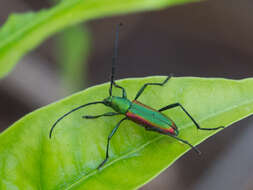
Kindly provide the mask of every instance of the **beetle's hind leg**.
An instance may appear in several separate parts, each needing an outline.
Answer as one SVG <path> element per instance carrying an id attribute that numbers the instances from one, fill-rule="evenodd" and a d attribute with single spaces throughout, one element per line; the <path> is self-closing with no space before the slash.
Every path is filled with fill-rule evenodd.
<path id="1" fill-rule="evenodd" d="M 197 128 L 197 129 L 202 130 L 215 130 L 222 129 L 226 128 L 223 126 L 212 128 L 204 128 L 200 127 L 198 123 L 195 120 L 186 110 L 180 103 L 173 103 L 175 104 L 171 104 L 162 108 L 158 110 L 160 112 L 170 109 L 177 107 L 179 107 L 184 111 L 186 115 L 190 118 Z"/>
<path id="2" fill-rule="evenodd" d="M 189 142 L 178 137 L 177 136 L 159 129 L 160 128 L 150 127 L 145 127 L 146 130 L 153 131 L 160 133 L 160 134 L 169 136 L 189 146 L 193 149 L 194 149 L 195 152 L 199 155 L 201 154 L 200 150 L 193 145 L 189 143 Z"/>
<path id="3" fill-rule="evenodd" d="M 201 151 L 196 147 L 191 144 L 187 141 L 175 136 L 170 134 L 171 133 L 165 133 L 167 134 L 163 133 L 161 134 L 164 134 L 176 139 L 177 140 L 183 143 L 188 145 L 189 146 L 199 155 L 201 155 Z"/>
<path id="4" fill-rule="evenodd" d="M 135 99 L 133 100 L 137 100 L 139 97 L 143 92 L 147 86 L 152 85 L 157 85 L 161 86 L 165 85 L 168 81 L 173 75 L 171 73 L 163 82 L 159 83 L 147 83 L 143 85 L 136 95 Z"/>
<path id="5" fill-rule="evenodd" d="M 120 115 L 120 113 L 110 112 L 102 114 L 99 115 L 93 116 L 88 115 L 82 116 L 82 118 L 87 119 L 93 119 L 105 116 L 111 116 Z"/>

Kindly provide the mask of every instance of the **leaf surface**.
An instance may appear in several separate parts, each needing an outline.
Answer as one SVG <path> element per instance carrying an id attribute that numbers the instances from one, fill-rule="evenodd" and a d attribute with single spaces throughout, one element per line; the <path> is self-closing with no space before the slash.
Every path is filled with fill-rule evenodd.
<path id="1" fill-rule="evenodd" d="M 97 119 L 82 119 L 82 115 L 94 115 L 111 111 L 111 108 L 100 105 L 93 105 L 75 112 L 61 121 L 55 129 L 52 139 L 48 138 L 50 129 L 54 122 L 65 113 L 78 106 L 89 102 L 101 100 L 108 96 L 108 83 L 93 87 L 35 111 L 27 115 L 15 123 L 0 135 L 0 189 L 27 189 L 68 190 L 84 189 L 88 190 L 101 189 L 121 189 L 125 190 L 138 188 L 156 176 L 174 162 L 187 151 L 189 147 L 167 136 L 148 131 L 131 121 L 124 121 L 115 135 L 112 139 L 110 149 L 110 159 L 101 170 L 95 170 L 105 157 L 105 153 L 107 137 L 115 125 L 123 116 L 106 117 Z M 208 127 L 227 126 L 253 113 L 253 79 L 233 80 L 214 78 L 209 79 L 188 77 L 171 78 L 164 87 L 156 86 L 148 87 L 139 99 L 142 102 L 157 109 L 172 103 L 179 102 L 186 108 L 202 127 Z M 193 124 L 179 108 L 163 112 L 174 120 L 179 128 L 179 137 L 196 145 L 218 131 L 198 131 Z M 144 83 L 163 81 L 165 77 L 157 76 L 153 77 L 125 79 L 117 82 L 127 90 L 129 100 L 133 99 L 138 90 Z M 119 95 L 120 91 L 114 90 L 114 95 Z M 204 152 L 209 150 L 200 150 Z"/>

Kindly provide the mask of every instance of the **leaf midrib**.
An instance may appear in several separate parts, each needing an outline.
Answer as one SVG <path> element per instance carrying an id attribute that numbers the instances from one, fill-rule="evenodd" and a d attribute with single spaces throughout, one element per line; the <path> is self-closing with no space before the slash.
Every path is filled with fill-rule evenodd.
<path id="1" fill-rule="evenodd" d="M 144 149 L 147 146 L 163 138 L 167 138 L 167 136 L 166 136 L 160 135 L 162 136 L 158 136 L 150 140 L 136 148 L 123 154 L 117 158 L 114 159 L 108 162 L 100 171 L 101 171 L 115 163 L 134 153 L 136 153 L 140 150 Z M 214 112 L 214 114 L 209 114 L 208 116 L 198 120 L 201 122 L 202 122 L 216 116 L 227 112 L 239 107 L 243 107 L 244 105 L 251 104 L 253 103 L 253 99 L 245 101 L 241 104 L 233 105 L 229 107 L 226 110 L 226 108 L 219 112 Z M 65 190 L 69 190 L 76 185 L 80 184 L 81 183 L 92 176 L 96 174 L 98 171 L 96 168 L 95 170 L 80 178 L 80 179 L 66 187 Z M 186 128 L 188 126 L 193 124 L 189 123 L 182 126 L 182 129 Z M 234 121 L 230 123 L 233 123 L 237 121 Z M 177 156 L 179 157 L 181 154 Z M 208 138 L 209 136 L 205 137 Z M 202 142 L 204 140 L 203 138 Z M 184 153 L 185 152 L 181 153 L 184 154 Z M 176 159 L 175 157 L 174 161 Z M 153 179 L 155 177 L 154 175 Z M 245 116 L 246 117 L 249 115 Z M 150 180 L 153 178 L 149 179 Z"/>

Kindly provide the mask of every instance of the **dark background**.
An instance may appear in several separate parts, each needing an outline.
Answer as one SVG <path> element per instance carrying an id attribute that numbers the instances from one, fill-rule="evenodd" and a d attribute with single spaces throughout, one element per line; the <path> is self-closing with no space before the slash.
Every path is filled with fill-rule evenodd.
<path id="1" fill-rule="evenodd" d="M 120 34 L 119 65 L 117 69 L 117 78 L 136 77 L 141 77 L 153 75 L 166 75 L 171 72 L 178 76 L 224 77 L 234 79 L 239 79 L 253 76 L 253 49 L 252 44 L 253 40 L 253 2 L 249 0 L 239 1 L 232 0 L 228 1 L 218 0 L 173 7 L 159 11 L 139 13 L 96 20 L 86 23 L 86 27 L 90 30 L 92 38 L 91 54 L 85 64 L 87 69 L 86 74 L 87 79 L 84 83 L 90 86 L 109 81 L 115 24 L 121 21 L 124 25 Z M 253 189 L 253 153 L 252 149 L 253 141 L 252 118 L 248 118 L 237 123 L 201 144 L 197 147 L 203 152 L 203 156 L 199 158 L 191 151 L 181 158 L 171 167 L 150 183 L 141 188 L 141 190 L 160 190 L 171 189 L 180 190 L 225 189 L 234 190 L 243 189 L 248 190 Z M 18 65 L 8 77 L 0 81 L 0 99 L 1 103 L 0 116 L 0 125 L 1 131 L 26 114 L 40 107 L 64 97 L 68 94 L 60 84 L 59 66 L 54 55 L 54 36 L 22 59 Z M 10 13 L 15 12 L 22 12 L 50 7 L 50 4 L 43 1 L 22 0 L 1 0 L 0 5 L 0 24 L 4 23 Z"/>

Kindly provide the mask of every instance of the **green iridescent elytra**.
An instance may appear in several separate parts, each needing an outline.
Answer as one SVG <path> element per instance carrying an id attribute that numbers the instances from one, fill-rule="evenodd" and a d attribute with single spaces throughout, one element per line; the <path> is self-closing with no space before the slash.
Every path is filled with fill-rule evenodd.
<path id="1" fill-rule="evenodd" d="M 114 109 L 117 112 L 126 115 L 127 118 L 143 126 L 148 130 L 151 130 L 163 133 L 169 133 L 173 135 L 178 135 L 179 133 L 175 124 L 170 118 L 158 111 L 146 105 L 141 103 L 136 100 L 131 101 L 126 98 L 115 96 L 111 96 L 105 99 L 104 98 L 105 105 L 110 107 Z"/>
<path id="2" fill-rule="evenodd" d="M 93 116 L 86 115 L 82 118 L 89 119 L 93 119 L 101 117 L 105 117 L 119 115 L 125 115 L 125 117 L 118 122 L 109 135 L 107 141 L 106 152 L 106 156 L 104 160 L 99 164 L 98 169 L 102 167 L 105 164 L 109 157 L 109 147 L 110 141 L 122 122 L 126 120 L 131 120 L 143 126 L 148 130 L 154 131 L 171 137 L 181 142 L 186 144 L 192 148 L 198 153 L 201 152 L 195 147 L 187 141 L 177 137 L 179 133 L 178 129 L 175 123 L 168 117 L 162 113 L 163 111 L 177 107 L 180 107 L 184 113 L 188 116 L 199 130 L 216 130 L 225 127 L 207 128 L 201 128 L 198 124 L 193 118 L 179 102 L 174 103 L 161 108 L 158 111 L 138 101 L 137 100 L 144 91 L 147 86 L 164 86 L 168 82 L 172 75 L 169 75 L 162 83 L 147 83 L 143 85 L 137 93 L 133 101 L 131 101 L 127 98 L 127 94 L 124 88 L 116 83 L 114 79 L 115 67 L 116 62 L 118 45 L 119 25 L 117 25 L 117 29 L 115 42 L 111 76 L 111 81 L 109 91 L 109 97 L 108 97 L 101 101 L 92 102 L 85 104 L 73 109 L 59 118 L 52 126 L 49 133 L 49 137 L 51 138 L 54 129 L 58 122 L 70 114 L 80 109 L 90 105 L 98 104 L 102 104 L 106 106 L 110 107 L 116 112 L 110 112 L 99 115 Z M 118 88 L 122 90 L 122 97 L 112 95 L 112 91 L 113 87 Z"/>
<path id="3" fill-rule="evenodd" d="M 129 109 L 126 115 L 131 120 L 144 126 L 147 130 L 151 130 L 164 133 L 169 133 L 176 136 L 180 133 L 179 132 L 175 123 L 169 117 L 158 111 L 150 107 L 135 100 L 133 102 L 132 100 L 132 105 Z"/>

